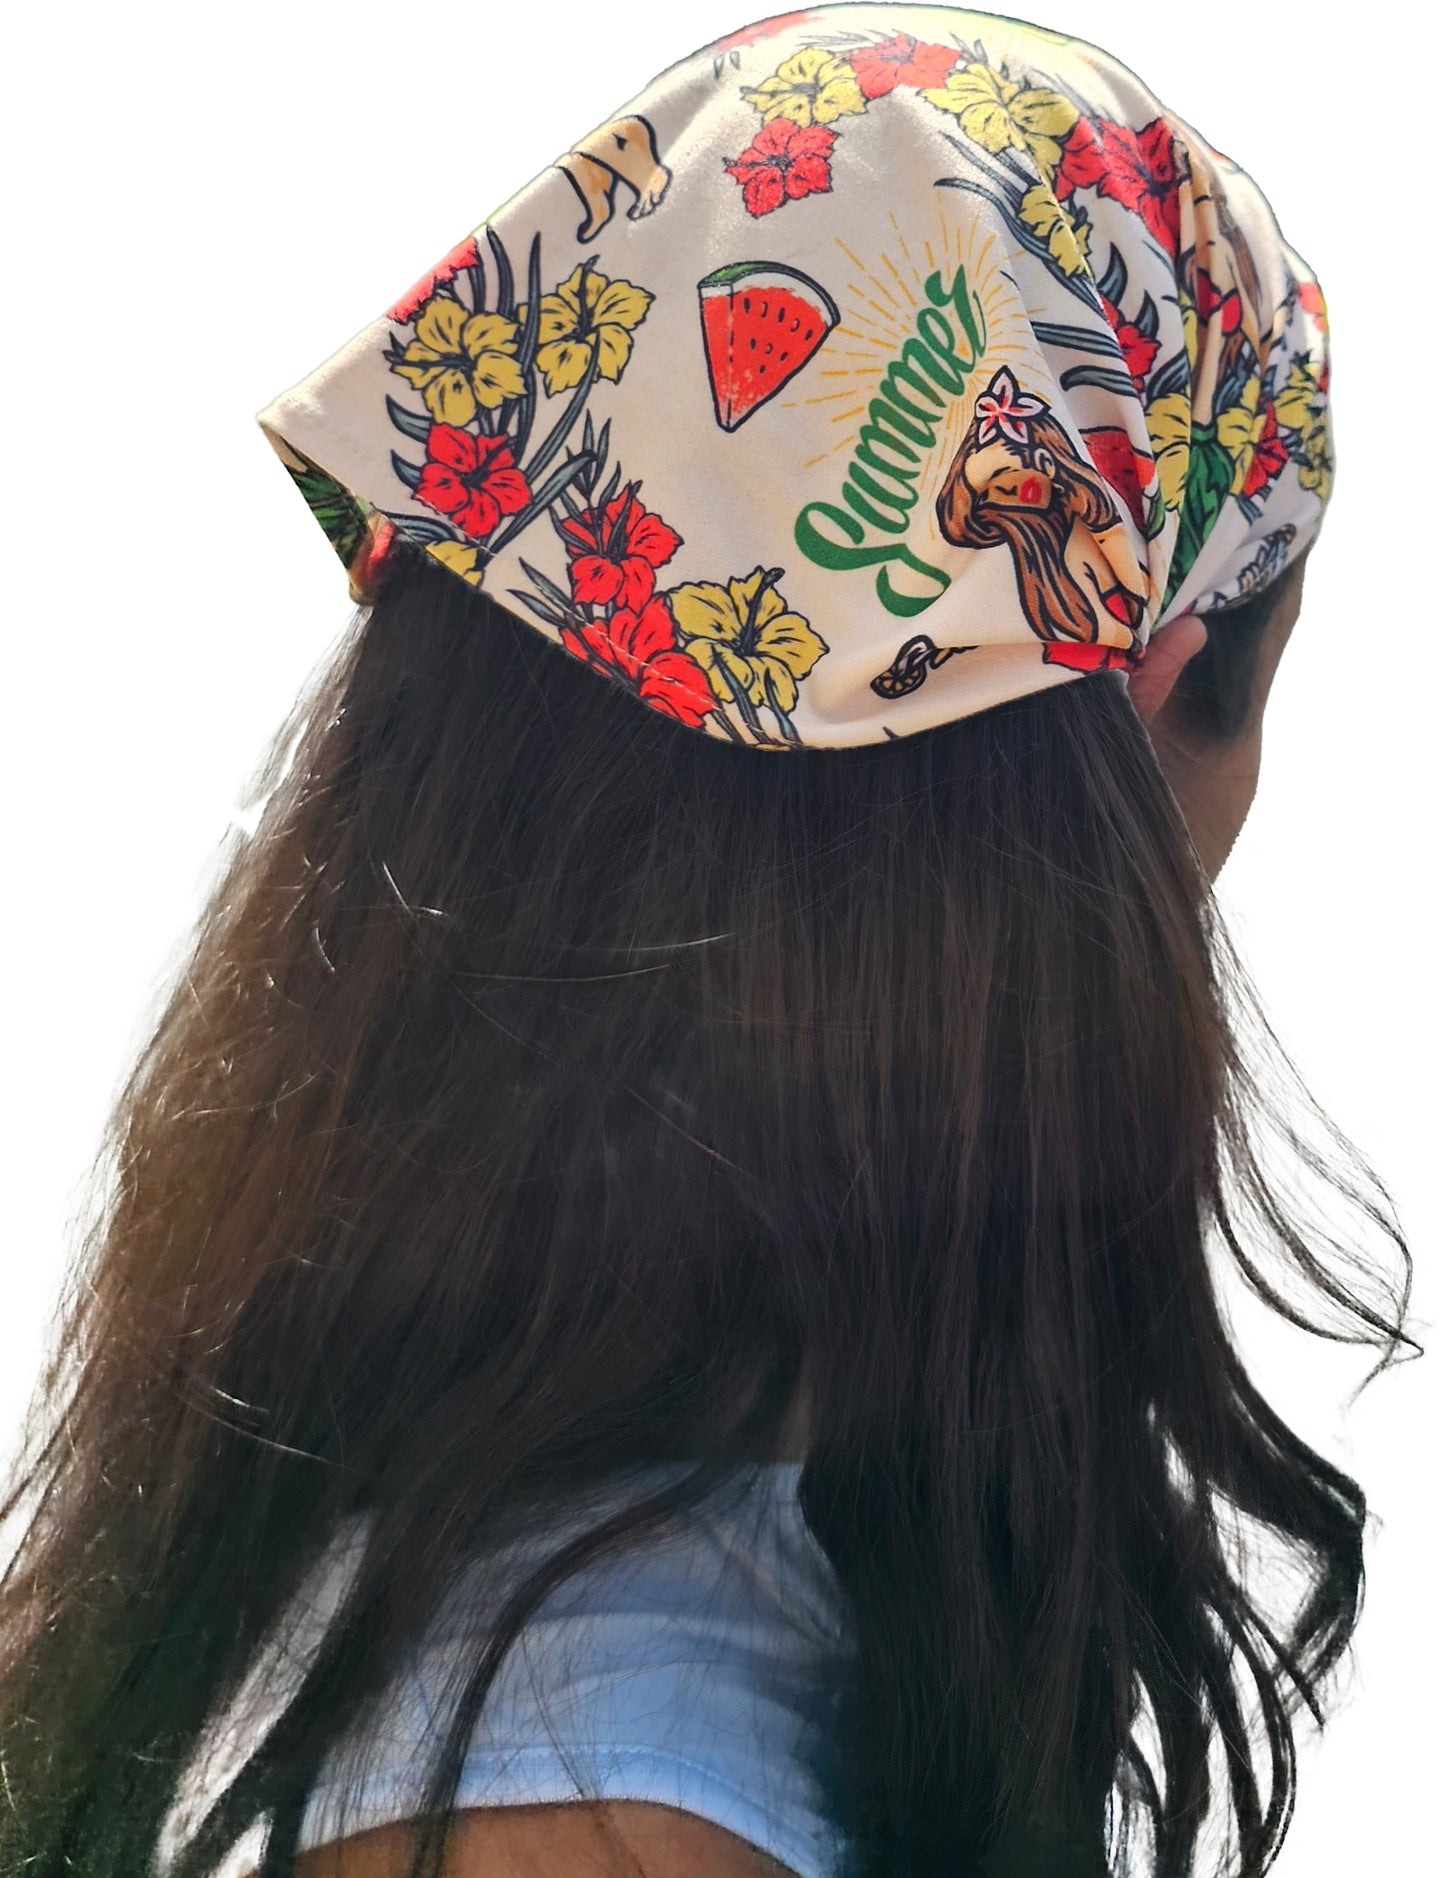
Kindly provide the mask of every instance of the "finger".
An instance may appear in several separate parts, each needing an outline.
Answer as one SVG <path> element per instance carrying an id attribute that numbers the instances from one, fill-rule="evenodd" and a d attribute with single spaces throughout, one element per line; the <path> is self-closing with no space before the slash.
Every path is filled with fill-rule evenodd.
<path id="1" fill-rule="evenodd" d="M 1150 640 L 1142 659 L 1129 677 L 1129 694 L 1142 720 L 1148 723 L 1170 694 L 1183 668 L 1207 642 L 1207 627 L 1198 615 L 1184 614 L 1158 630 Z"/>

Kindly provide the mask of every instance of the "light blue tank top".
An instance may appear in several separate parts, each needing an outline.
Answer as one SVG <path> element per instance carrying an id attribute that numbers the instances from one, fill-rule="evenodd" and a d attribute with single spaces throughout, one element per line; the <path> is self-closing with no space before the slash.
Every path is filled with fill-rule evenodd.
<path id="1" fill-rule="evenodd" d="M 797 1503 L 800 1463 L 773 1463 L 749 1471 L 745 1498 L 711 1499 L 681 1524 L 581 1573 L 543 1603 L 502 1666 L 470 1744 L 457 1801 L 459 1809 L 595 1798 L 654 1802 L 688 1810 L 741 1836 L 804 1878 L 835 1878 L 844 1852 L 823 1800 L 836 1711 L 850 1652 L 838 1584 Z M 460 1643 L 526 1565 L 569 1535 L 593 1525 L 617 1499 L 601 1490 L 546 1532 L 496 1544 L 454 1586 L 378 1705 L 363 1717 L 328 1759 L 308 1802 L 299 1843 L 302 1850 L 415 1814 L 424 1788 L 427 1753 L 453 1709 Z M 274 1719 L 345 1586 L 347 1550 L 341 1545 L 320 1573 L 186 1773 L 159 1847 L 162 1869 L 229 1774 Z M 260 1833 L 235 1848 L 213 1878 L 235 1878 L 255 1867 Z M 679 1463 L 634 1470 L 626 1495 L 686 1469 Z"/>

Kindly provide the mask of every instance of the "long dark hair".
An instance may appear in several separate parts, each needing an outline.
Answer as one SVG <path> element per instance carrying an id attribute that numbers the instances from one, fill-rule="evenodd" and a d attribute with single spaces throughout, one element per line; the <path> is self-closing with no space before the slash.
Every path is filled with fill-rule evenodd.
<path id="1" fill-rule="evenodd" d="M 398 547 L 334 664 L 284 729 L 177 984 L 113 1116 L 64 1335 L 8 1510 L 24 1529 L 0 1593 L 0 1868 L 32 1878 L 133 1878 L 144 1872 L 182 1760 L 341 1521 L 367 1514 L 363 1565 L 299 1693 L 175 1869 L 192 1878 L 263 1813 L 272 1819 L 267 1874 L 289 1871 L 303 1798 L 323 1755 L 492 1517 L 646 1460 L 682 1460 L 663 1490 L 560 1554 L 501 1610 L 438 1758 L 414 1872 L 436 1873 L 468 1727 L 525 1613 L 588 1554 L 682 1511 L 775 1446 L 803 1381 L 813 1413 L 799 1500 L 838 1577 L 858 1654 L 839 1729 L 841 1820 L 867 1876 L 1120 1870 L 1132 1831 L 1131 1871 L 1178 1878 L 1195 1869 L 1218 1748 L 1238 1875 L 1262 1874 L 1289 1823 L 1297 1710 L 1315 1713 L 1361 1608 L 1363 1494 L 1270 1409 L 1226 1334 L 1213 1251 L 1293 1322 L 1400 1354 L 1410 1261 L 1371 1176 L 1291 1081 L 1250 1001 L 1174 802 L 1118 678 L 1094 676 L 898 742 L 761 757 L 667 723 L 409 548 Z M 1292 1595 L 1265 1602 L 1239 1557 L 1239 1530 L 1294 1562 Z M 1306 1175 L 1333 1201 L 1335 1237 L 1298 1208 Z"/>

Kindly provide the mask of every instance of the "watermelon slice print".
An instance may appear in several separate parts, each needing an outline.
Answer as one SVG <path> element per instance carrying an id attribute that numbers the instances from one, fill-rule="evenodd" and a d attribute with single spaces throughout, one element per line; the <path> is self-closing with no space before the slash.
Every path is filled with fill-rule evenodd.
<path id="1" fill-rule="evenodd" d="M 725 431 L 733 431 L 781 389 L 811 359 L 840 318 L 838 308 L 828 293 L 805 273 L 779 263 L 747 261 L 719 268 L 698 283 L 704 347 L 717 422 Z"/>

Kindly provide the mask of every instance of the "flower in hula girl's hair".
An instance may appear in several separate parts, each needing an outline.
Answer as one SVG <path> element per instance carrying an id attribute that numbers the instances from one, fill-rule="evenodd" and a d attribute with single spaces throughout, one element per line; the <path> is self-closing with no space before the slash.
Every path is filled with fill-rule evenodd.
<path id="1" fill-rule="evenodd" d="M 1080 117 L 1076 108 L 1057 92 L 1041 88 L 1026 88 L 986 64 L 974 63 L 949 73 L 943 84 L 920 93 L 930 103 L 957 118 L 966 136 L 995 155 L 1010 147 L 1030 155 L 1047 181 L 1060 159 L 1063 138 L 1068 136 Z"/>
<path id="2" fill-rule="evenodd" d="M 387 317 L 397 323 L 409 323 L 423 305 L 441 288 L 447 285 L 466 269 L 477 264 L 479 259 L 475 236 L 469 235 L 448 253 L 434 270 L 422 277 L 408 293 L 389 310 Z"/>
<path id="3" fill-rule="evenodd" d="M 981 420 L 977 440 L 982 445 L 1006 439 L 1020 445 L 1029 444 L 1028 420 L 1046 411 L 1045 403 L 1031 394 L 1023 393 L 1011 370 L 1005 366 L 999 368 L 985 390 L 977 397 L 976 414 Z"/>
<path id="4" fill-rule="evenodd" d="M 841 116 L 859 114 L 866 110 L 866 100 L 851 64 L 822 47 L 804 47 L 783 61 L 776 72 L 755 89 L 744 89 L 742 96 L 770 123 L 781 117 L 800 127 L 829 124 Z"/>
<path id="5" fill-rule="evenodd" d="M 1062 198 L 1076 187 L 1095 187 L 1101 196 L 1118 202 L 1139 215 L 1150 232 L 1171 256 L 1178 256 L 1180 245 L 1180 190 L 1187 177 L 1177 154 L 1175 136 L 1166 119 L 1159 117 L 1139 131 L 1102 119 L 1078 118 L 1064 146 L 1054 187 Z"/>
<path id="6" fill-rule="evenodd" d="M 1048 248 L 1050 253 L 1066 275 L 1075 275 L 1086 271 L 1089 225 L 1081 210 L 1071 214 L 1063 208 L 1047 183 L 1039 182 L 1026 191 L 1019 206 L 1019 217 Z"/>
<path id="7" fill-rule="evenodd" d="M 1259 409 L 1260 382 L 1251 378 L 1245 387 L 1240 404 L 1220 414 L 1215 428 L 1218 439 L 1233 460 L 1234 469 L 1230 493 L 1249 497 L 1255 495 L 1282 470 L 1288 459 L 1288 451 L 1279 436 L 1276 410 L 1272 401 Z"/>
<path id="8" fill-rule="evenodd" d="M 493 313 L 469 314 L 459 301 L 445 294 L 430 299 L 416 321 L 415 336 L 390 368 L 419 390 L 430 415 L 438 423 L 464 427 L 475 419 L 479 407 L 491 409 L 523 393 L 523 379 L 515 356 L 517 323 Z"/>
<path id="9" fill-rule="evenodd" d="M 504 514 L 520 511 L 530 499 L 531 491 L 523 472 L 516 467 L 507 436 L 476 435 L 446 424 L 434 424 L 429 431 L 427 443 L 428 457 L 415 490 L 416 499 L 450 518 L 468 536 L 478 540 L 488 536 Z"/>
<path id="10" fill-rule="evenodd" d="M 677 646 L 676 627 L 664 596 L 654 596 L 639 609 L 617 608 L 606 619 L 569 621 L 560 628 L 561 641 L 568 651 L 620 679 L 643 701 L 694 728 L 716 707 L 705 675 L 698 664 Z"/>
<path id="11" fill-rule="evenodd" d="M 843 54 L 853 69 L 864 97 L 869 100 L 888 94 L 900 85 L 916 88 L 940 86 L 959 55 L 956 47 L 920 42 L 909 34 L 900 32 L 871 45 L 850 49 Z"/>
<path id="12" fill-rule="evenodd" d="M 1159 477 L 1161 497 L 1167 509 L 1174 510 L 1182 506 L 1188 473 L 1191 450 L 1191 412 L 1189 400 L 1182 392 L 1160 396 L 1146 408 L 1147 427 Z"/>
<path id="13" fill-rule="evenodd" d="M 825 126 L 802 128 L 782 119 L 766 125 L 736 159 L 726 160 L 724 166 L 742 188 L 745 207 L 754 218 L 773 211 L 788 200 L 832 191 L 829 157 L 838 134 Z"/>
<path id="14" fill-rule="evenodd" d="M 633 609 L 643 606 L 653 593 L 655 570 L 669 560 L 681 544 L 681 537 L 656 514 L 647 511 L 628 487 L 608 502 L 603 510 L 589 509 L 560 523 L 569 558 L 572 596 L 580 604 L 616 604 Z"/>
<path id="15" fill-rule="evenodd" d="M 730 579 L 726 587 L 710 582 L 688 583 L 670 591 L 670 600 L 687 651 L 706 669 L 717 697 L 727 703 L 741 690 L 755 706 L 773 702 L 784 712 L 791 711 L 797 700 L 799 682 L 829 648 L 804 617 L 790 610 L 774 585 L 783 570 L 758 568 L 744 579 Z"/>
<path id="16" fill-rule="evenodd" d="M 599 376 L 614 382 L 620 379 L 633 345 L 633 330 L 643 321 L 654 295 L 622 279 L 610 279 L 581 261 L 555 291 L 541 295 L 538 318 L 536 362 L 550 396 L 578 386 L 595 354 Z M 525 325 L 527 310 L 525 304 L 517 308 L 518 321 Z"/>

